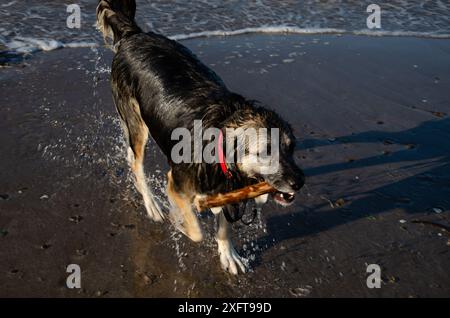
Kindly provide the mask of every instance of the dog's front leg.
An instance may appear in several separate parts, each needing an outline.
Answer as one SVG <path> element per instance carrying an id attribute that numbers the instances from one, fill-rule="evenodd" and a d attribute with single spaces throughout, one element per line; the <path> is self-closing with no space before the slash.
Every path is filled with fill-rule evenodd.
<path id="1" fill-rule="evenodd" d="M 168 177 L 167 194 L 172 207 L 170 212 L 170 216 L 175 227 L 188 237 L 195 242 L 200 242 L 203 238 L 203 234 L 197 217 L 195 213 L 192 208 L 192 200 L 190 200 L 188 196 L 175 190 L 174 183 L 172 176 L 172 172 L 169 170 Z"/>
<path id="2" fill-rule="evenodd" d="M 229 272 L 234 275 L 238 274 L 238 267 L 244 274 L 247 270 L 246 265 L 247 261 L 239 256 L 235 250 L 231 241 L 230 234 L 230 225 L 226 219 L 224 213 L 217 208 L 214 208 L 213 212 L 218 216 L 218 229 L 216 234 L 216 238 L 218 245 L 218 250 L 220 258 L 221 265 L 224 270 Z"/>

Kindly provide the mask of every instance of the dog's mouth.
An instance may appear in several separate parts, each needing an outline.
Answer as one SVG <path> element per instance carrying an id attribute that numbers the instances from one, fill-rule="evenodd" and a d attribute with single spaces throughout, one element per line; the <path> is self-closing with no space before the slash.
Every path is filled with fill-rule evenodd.
<path id="1" fill-rule="evenodd" d="M 295 199 L 295 193 L 276 192 L 272 194 L 272 196 L 275 202 L 279 203 L 278 204 L 286 206 L 292 204 Z"/>
<path id="2" fill-rule="evenodd" d="M 288 192 L 278 191 L 278 188 L 277 191 L 272 193 L 271 192 L 271 196 L 276 203 L 281 205 L 283 206 L 287 206 L 291 205 L 294 201 L 296 196 L 295 192 Z M 259 182 L 268 181 L 266 180 L 262 177 L 256 177 L 255 179 Z"/>

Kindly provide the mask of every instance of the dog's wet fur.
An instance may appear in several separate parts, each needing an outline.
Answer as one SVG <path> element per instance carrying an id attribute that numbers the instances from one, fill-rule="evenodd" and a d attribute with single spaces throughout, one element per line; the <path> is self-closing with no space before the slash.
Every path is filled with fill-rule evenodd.
<path id="1" fill-rule="evenodd" d="M 134 21 L 136 6 L 135 0 L 100 0 L 97 9 L 97 24 L 105 39 L 112 38 L 111 46 L 116 53 L 113 60 L 111 73 L 113 97 L 121 122 L 128 148 L 128 159 L 135 178 L 136 187 L 142 195 L 149 217 L 158 222 L 165 218 L 151 190 L 146 184 L 143 166 L 144 154 L 149 132 L 167 158 L 171 168 L 168 174 L 168 182 L 167 193 L 172 206 L 170 218 L 184 234 L 196 242 L 202 240 L 202 231 L 192 204 L 195 196 L 222 193 L 264 180 L 281 192 L 274 195 L 275 201 L 282 204 L 290 204 L 295 194 L 304 184 L 304 174 L 294 161 L 295 138 L 289 124 L 273 111 L 260 106 L 255 102 L 229 91 L 217 74 L 206 66 L 188 49 L 179 43 L 152 32 L 144 33 Z M 227 178 L 218 164 L 196 163 L 175 164 L 171 160 L 171 149 L 178 142 L 171 139 L 172 131 L 181 126 L 192 131 L 195 120 L 202 120 L 203 130 L 209 127 L 220 128 L 226 135 L 226 128 L 278 128 L 280 140 L 280 169 L 275 173 L 267 175 L 256 174 L 249 166 L 238 163 L 227 164 L 233 178 Z M 234 274 L 238 273 L 238 268 L 245 272 L 245 265 L 234 250 L 229 237 L 229 226 L 224 214 L 230 207 L 212 209 L 219 217 L 219 229 L 216 236 L 223 268 Z M 267 200 L 267 196 L 263 196 L 254 201 L 261 204 Z"/>

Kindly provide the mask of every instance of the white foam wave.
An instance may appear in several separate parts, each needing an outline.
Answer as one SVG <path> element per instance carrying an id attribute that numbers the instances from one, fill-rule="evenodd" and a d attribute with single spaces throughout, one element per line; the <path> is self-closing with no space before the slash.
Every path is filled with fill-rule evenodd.
<path id="1" fill-rule="evenodd" d="M 52 39 L 40 39 L 28 37 L 15 37 L 9 42 L 3 44 L 10 50 L 21 54 L 34 53 L 41 51 L 50 51 L 62 48 L 96 47 L 99 45 L 94 42 L 75 42 L 65 43 Z"/>
<path id="2" fill-rule="evenodd" d="M 207 31 L 184 34 L 177 34 L 168 37 L 174 40 L 186 40 L 204 37 L 225 36 L 233 36 L 247 34 L 329 34 L 348 34 L 370 36 L 389 36 L 418 37 L 444 39 L 450 38 L 450 34 L 442 34 L 430 32 L 394 31 L 372 30 L 357 30 L 351 31 L 343 29 L 327 28 L 303 28 L 292 26 L 272 26 L 245 28 L 234 30 L 219 30 Z M 75 42 L 65 43 L 52 39 L 41 39 L 29 37 L 15 37 L 9 42 L 3 44 L 10 50 L 21 54 L 28 53 L 34 53 L 40 51 L 50 51 L 62 48 L 89 48 L 98 47 L 100 43 L 92 42 Z"/>
<path id="3" fill-rule="evenodd" d="M 450 34 L 441 34 L 429 32 L 402 31 L 386 31 L 378 30 L 380 31 L 372 30 L 355 30 L 357 31 L 352 31 L 347 33 L 356 35 L 375 36 L 380 36 L 403 37 L 416 37 L 423 38 L 442 39 L 446 39 L 450 38 Z"/>
<path id="4" fill-rule="evenodd" d="M 327 28 L 303 28 L 288 26 L 267 26 L 265 27 L 255 27 L 232 30 L 228 31 L 224 30 L 206 31 L 187 34 L 180 34 L 168 37 L 174 40 L 183 40 L 203 37 L 220 36 L 231 36 L 247 34 L 254 33 L 277 34 L 283 34 L 281 33 L 290 34 L 340 34 L 347 33 L 347 31 L 341 29 Z"/>
<path id="5" fill-rule="evenodd" d="M 91 48 L 98 47 L 99 45 L 98 43 L 92 42 L 71 42 L 69 43 L 63 44 L 63 47 L 70 48 Z"/>
<path id="6" fill-rule="evenodd" d="M 329 28 L 303 28 L 292 26 L 267 26 L 263 27 L 253 27 L 227 31 L 228 30 L 219 30 L 198 32 L 186 34 L 179 34 L 168 37 L 174 40 L 184 40 L 204 37 L 221 36 L 233 36 L 253 33 L 274 34 L 348 34 L 372 36 L 391 36 L 414 37 L 419 37 L 443 39 L 450 38 L 450 34 L 441 34 L 430 32 L 395 31 L 373 30 L 357 30 L 351 31 L 343 29 Z"/>
<path id="7" fill-rule="evenodd" d="M 27 37 L 15 37 L 10 43 L 6 43 L 6 47 L 13 51 L 20 53 L 33 53 L 37 51 L 49 51 L 57 49 L 63 47 L 63 45 L 61 42 L 51 39 L 39 39 Z"/>

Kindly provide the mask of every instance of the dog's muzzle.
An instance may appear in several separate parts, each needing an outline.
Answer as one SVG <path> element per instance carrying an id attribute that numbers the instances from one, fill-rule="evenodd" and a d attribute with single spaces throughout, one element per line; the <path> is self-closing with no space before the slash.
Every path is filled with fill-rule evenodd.
<path id="1" fill-rule="evenodd" d="M 305 180 L 303 173 L 297 173 L 295 177 L 289 176 L 284 179 L 278 181 L 271 184 L 279 191 L 272 194 L 274 201 L 281 205 L 286 206 L 291 205 L 294 201 L 296 196 L 296 192 L 297 192 L 304 186 Z"/>
<path id="2" fill-rule="evenodd" d="M 295 199 L 295 193 L 291 193 L 275 192 L 276 193 L 272 194 L 272 198 L 278 203 L 282 205 L 289 205 L 293 203 Z"/>

